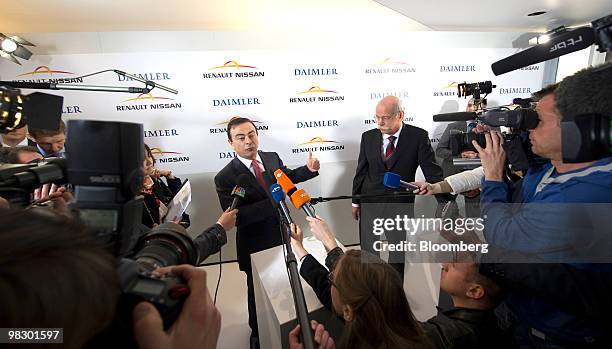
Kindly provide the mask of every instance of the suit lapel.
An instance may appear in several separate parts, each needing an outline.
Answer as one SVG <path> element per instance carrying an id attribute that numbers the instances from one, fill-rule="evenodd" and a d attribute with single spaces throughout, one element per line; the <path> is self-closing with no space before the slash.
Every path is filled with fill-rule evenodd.
<path id="1" fill-rule="evenodd" d="M 402 146 L 408 142 L 407 137 L 407 129 L 403 123 L 402 124 L 402 128 L 400 132 L 399 138 L 397 142 L 397 145 L 393 153 L 389 159 L 388 164 L 388 170 L 392 169 L 398 160 L 399 159 L 402 148 Z M 382 141 L 382 135 L 381 137 L 381 143 Z"/>
<path id="2" fill-rule="evenodd" d="M 374 141 L 375 147 L 374 146 L 377 162 L 381 168 L 385 169 L 387 167 L 386 166 L 383 159 L 382 151 L 383 141 L 382 134 L 378 128 L 376 133 L 374 133 L 375 137 Z"/>

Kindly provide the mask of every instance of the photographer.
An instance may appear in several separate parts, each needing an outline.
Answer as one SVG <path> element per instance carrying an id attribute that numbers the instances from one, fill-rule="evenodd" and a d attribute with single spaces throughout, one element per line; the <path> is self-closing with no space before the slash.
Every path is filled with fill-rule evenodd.
<path id="1" fill-rule="evenodd" d="M 549 86 L 538 93 L 539 100 L 536 109 L 540 122 L 530 133 L 532 152 L 551 161 L 541 166 L 530 168 L 514 201 L 521 206 L 510 207 L 510 189 L 504 181 L 504 164 L 506 156 L 502 147 L 503 139 L 497 131 L 486 135 L 486 148 L 474 144 L 482 161 L 485 179 L 483 183 L 481 203 L 482 214 L 485 219 L 485 237 L 488 242 L 501 248 L 531 254 L 549 262 L 572 261 L 574 256 L 585 256 L 596 251 L 583 250 L 577 245 L 586 243 L 582 239 L 589 239 L 592 235 L 585 235 L 601 228 L 590 226 L 591 222 L 579 215 L 581 204 L 596 203 L 606 204 L 612 202 L 612 158 L 606 158 L 591 162 L 579 163 L 563 163 L 561 147 L 561 119 L 565 116 L 595 113 L 606 115 L 612 114 L 612 65 L 607 63 L 607 67 L 585 69 L 565 79 L 558 85 Z M 504 327 L 514 335 L 522 346 L 543 345 L 565 348 L 574 347 L 600 347 L 609 345 L 605 325 L 585 318 L 580 318 L 534 295 L 517 292 L 510 292 L 504 303 L 497 309 L 497 314 Z M 540 284 L 555 283 L 559 281 L 540 274 Z M 573 263 L 576 268 L 591 269 L 594 265 Z M 610 264 L 599 264 L 596 268 L 610 271 Z"/>

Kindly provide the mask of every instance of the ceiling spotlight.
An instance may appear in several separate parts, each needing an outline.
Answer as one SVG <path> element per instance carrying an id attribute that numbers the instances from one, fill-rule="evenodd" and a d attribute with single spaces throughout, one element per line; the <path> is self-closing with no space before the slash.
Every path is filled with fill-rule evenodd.
<path id="1" fill-rule="evenodd" d="M 530 46 L 534 46 L 540 44 L 544 44 L 550 41 L 552 37 L 554 37 L 566 31 L 568 29 L 564 28 L 566 27 L 560 26 L 544 34 L 529 39 L 529 44 Z"/>
<path id="2" fill-rule="evenodd" d="M 16 58 L 16 57 L 28 60 L 33 53 L 23 46 L 35 46 L 35 45 L 17 36 L 13 36 L 9 37 L 1 33 L 0 34 L 0 57 L 7 59 L 17 64 L 21 64 Z"/>
<path id="3" fill-rule="evenodd" d="M 18 47 L 16 43 L 9 38 L 5 38 L 2 42 L 1 45 L 1 49 L 5 52 L 9 53 L 13 53 L 17 48 Z"/>

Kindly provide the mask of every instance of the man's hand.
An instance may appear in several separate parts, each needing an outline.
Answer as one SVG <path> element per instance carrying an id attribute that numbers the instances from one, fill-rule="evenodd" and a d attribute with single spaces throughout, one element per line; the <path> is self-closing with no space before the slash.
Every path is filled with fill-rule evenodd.
<path id="1" fill-rule="evenodd" d="M 217 222 L 217 224 L 221 225 L 224 229 L 227 232 L 233 228 L 236 224 L 236 218 L 238 211 L 238 209 L 234 209 L 230 211 L 229 207 L 219 218 Z"/>
<path id="2" fill-rule="evenodd" d="M 427 182 L 420 181 L 417 181 L 409 183 L 416 186 L 419 187 L 412 192 L 419 195 L 424 195 L 426 196 L 434 194 L 434 186 L 431 184 Z"/>
<path id="3" fill-rule="evenodd" d="M 465 158 L 472 159 L 476 158 L 478 155 L 478 153 L 473 151 L 463 151 L 461 154 L 461 158 Z"/>
<path id="4" fill-rule="evenodd" d="M 336 242 L 335 238 L 329 226 L 321 217 L 317 216 L 316 218 L 310 217 L 306 217 L 306 219 L 309 223 L 310 228 L 312 232 L 316 239 L 322 242 L 325 247 L 327 252 L 331 251 L 333 249 L 338 246 Z"/>
<path id="5" fill-rule="evenodd" d="M 316 348 L 321 349 L 335 349 L 335 344 L 333 339 L 325 329 L 323 325 L 318 323 L 314 320 L 312 320 L 311 323 L 312 330 L 314 331 L 314 342 Z M 304 345 L 300 341 L 301 328 L 299 324 L 289 333 L 289 345 L 290 349 L 303 349 Z"/>
<path id="6" fill-rule="evenodd" d="M 486 146 L 484 149 L 479 146 L 477 142 L 473 139 L 472 143 L 478 151 L 482 166 L 484 170 L 485 180 L 503 182 L 503 178 L 506 156 L 502 146 L 503 141 L 503 137 L 499 131 L 493 131 L 485 134 L 486 140 Z"/>
<path id="7" fill-rule="evenodd" d="M 352 216 L 355 220 L 359 220 L 360 216 L 360 207 L 357 207 L 353 206 L 352 209 L 351 214 L 352 212 Z"/>
<path id="8" fill-rule="evenodd" d="M 178 318 L 168 331 L 164 331 L 162 320 L 158 311 L 151 303 L 141 302 L 133 309 L 133 323 L 135 339 L 140 349 L 162 349 L 171 348 L 175 349 L 200 348 L 216 348 L 221 326 L 221 314 L 214 305 L 207 287 L 205 270 L 188 265 L 181 265 L 157 269 L 157 273 L 164 274 L 170 272 L 181 277 L 187 282 L 190 293 L 184 304 L 181 312 Z"/>
<path id="9" fill-rule="evenodd" d="M 318 159 L 314 157 L 311 151 L 309 151 L 308 157 L 306 165 L 308 169 L 312 172 L 316 172 L 319 171 L 320 167 L 320 163 Z"/>

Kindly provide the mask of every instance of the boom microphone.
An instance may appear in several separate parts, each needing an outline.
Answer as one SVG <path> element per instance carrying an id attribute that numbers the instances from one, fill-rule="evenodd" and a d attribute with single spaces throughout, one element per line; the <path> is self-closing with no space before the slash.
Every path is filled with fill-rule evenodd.
<path id="1" fill-rule="evenodd" d="M 562 56 L 569 53 L 581 50 L 588 47 L 595 42 L 595 36 L 592 27 L 581 27 L 552 36 L 548 42 L 540 44 L 510 56 L 496 62 L 491 65 L 492 70 L 495 75 L 500 75 L 514 70 Z"/>
<path id="2" fill-rule="evenodd" d="M 476 120 L 477 116 L 477 114 L 473 112 L 455 112 L 451 113 L 437 114 L 433 115 L 433 121 L 438 122 L 446 122 L 461 121 L 465 121 Z"/>
<path id="3" fill-rule="evenodd" d="M 271 195 L 275 202 L 279 204 L 283 217 L 288 224 L 293 224 L 293 221 L 291 217 L 287 206 L 285 202 L 285 195 L 280 185 L 275 183 L 270 186 Z"/>
<path id="4" fill-rule="evenodd" d="M 290 200 L 294 206 L 298 209 L 302 209 L 306 215 L 311 217 L 316 218 L 314 212 L 310 203 L 311 197 L 302 189 L 297 189 L 289 177 L 280 169 L 273 172 L 278 183 L 286 194 L 289 196 Z"/>

